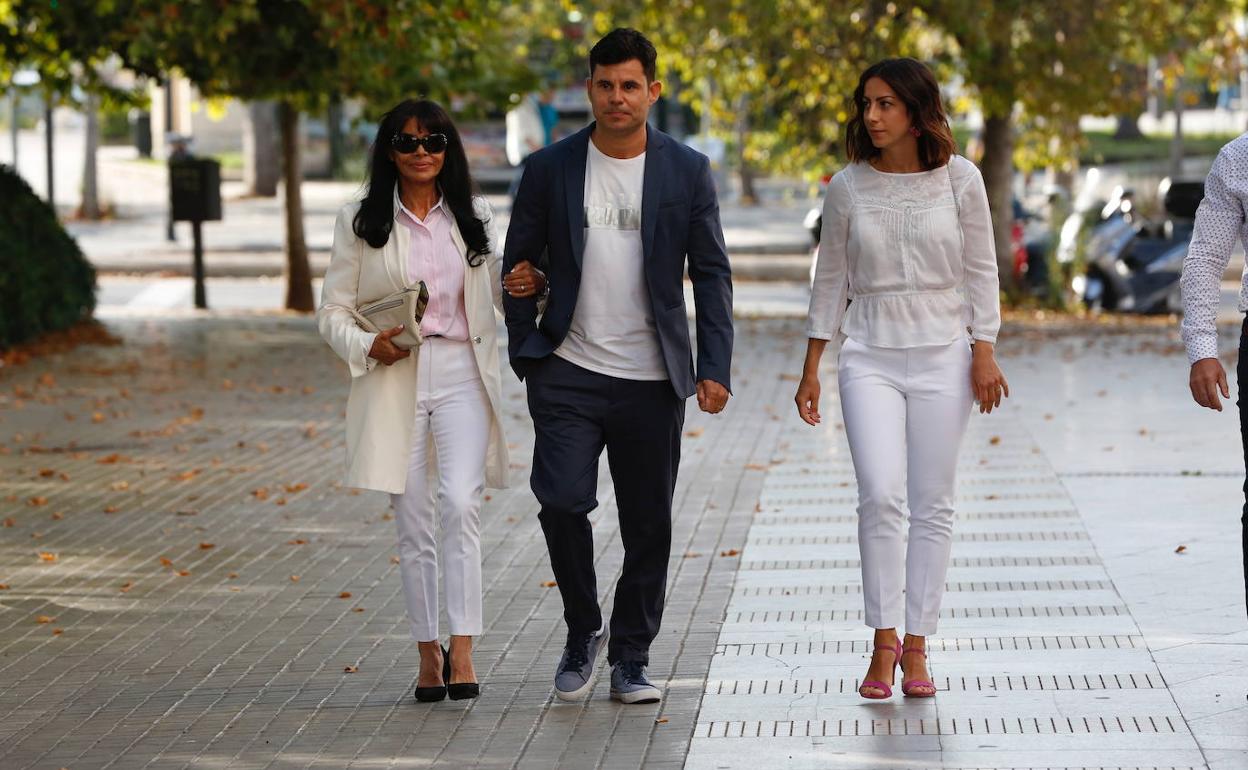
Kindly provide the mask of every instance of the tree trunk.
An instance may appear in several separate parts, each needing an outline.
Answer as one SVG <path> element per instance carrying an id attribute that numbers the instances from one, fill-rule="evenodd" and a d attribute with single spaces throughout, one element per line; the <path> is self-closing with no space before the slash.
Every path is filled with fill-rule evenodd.
<path id="1" fill-rule="evenodd" d="M 81 212 L 82 217 L 88 220 L 98 220 L 101 216 L 98 191 L 97 157 L 99 141 L 99 96 L 88 92 L 84 107 L 86 121 L 82 203 Z"/>
<path id="2" fill-rule="evenodd" d="M 275 198 L 280 172 L 279 156 L 276 139 L 276 105 L 270 101 L 257 101 L 249 104 L 245 113 L 243 137 L 244 181 L 250 195 Z"/>
<path id="3" fill-rule="evenodd" d="M 54 193 L 55 182 L 54 177 L 55 170 L 54 163 L 54 103 L 52 94 L 46 94 L 45 99 L 45 146 L 47 182 L 46 191 L 48 203 L 55 213 L 56 207 Z"/>
<path id="4" fill-rule="evenodd" d="M 1182 178 L 1182 168 L 1184 153 L 1184 142 L 1182 121 L 1184 109 L 1184 94 L 1182 78 L 1176 84 L 1174 96 L 1174 109 L 1175 123 L 1170 147 L 1169 164 L 1169 175 L 1172 180 L 1176 180 Z"/>
<path id="5" fill-rule="evenodd" d="M 741 189 L 739 202 L 743 205 L 751 206 L 757 204 L 757 197 L 754 182 L 754 171 L 747 159 L 747 144 L 749 135 L 748 96 L 742 95 L 737 101 L 736 107 L 737 113 L 736 127 L 739 171 Z"/>
<path id="6" fill-rule="evenodd" d="M 1143 133 L 1138 126 L 1138 116 L 1134 114 L 1119 114 L 1117 117 L 1117 126 L 1113 138 L 1116 140 L 1129 140 L 1143 138 Z"/>
<path id="7" fill-rule="evenodd" d="M 1011 239 L 1013 186 L 1014 167 L 1013 162 L 1014 136 L 1010 116 L 986 116 L 983 131 L 983 146 L 982 172 L 992 215 L 995 246 L 1001 286 L 1012 294 L 1016 289 L 1013 272 L 1013 259 Z"/>
<path id="8" fill-rule="evenodd" d="M 315 310 L 311 286 L 311 276 L 304 230 L 301 190 L 302 173 L 300 164 L 299 141 L 299 112 L 290 102 L 282 101 L 278 106 L 282 151 L 285 198 L 287 267 L 286 273 L 287 285 L 285 307 L 292 310 L 308 312 Z"/>

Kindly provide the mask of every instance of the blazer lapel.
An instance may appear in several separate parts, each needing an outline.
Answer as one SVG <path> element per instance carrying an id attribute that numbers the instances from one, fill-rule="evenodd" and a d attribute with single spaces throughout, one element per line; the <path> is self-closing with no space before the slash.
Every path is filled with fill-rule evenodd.
<path id="1" fill-rule="evenodd" d="M 564 165 L 567 214 L 573 260 L 578 271 L 582 268 L 584 249 L 584 193 L 589 137 L 594 123 L 582 130 L 569 147 L 570 156 Z"/>
<path id="2" fill-rule="evenodd" d="M 665 169 L 662 154 L 666 140 L 660 132 L 647 125 L 647 144 L 643 183 L 641 221 L 641 231 L 644 261 L 648 262 L 651 257 L 656 225 L 657 213 L 662 193 L 662 180 Z"/>

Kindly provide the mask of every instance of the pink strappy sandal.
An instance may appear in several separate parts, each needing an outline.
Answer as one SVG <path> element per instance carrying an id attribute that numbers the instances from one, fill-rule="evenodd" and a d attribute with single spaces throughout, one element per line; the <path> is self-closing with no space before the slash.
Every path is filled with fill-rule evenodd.
<path id="1" fill-rule="evenodd" d="M 867 699 L 889 699 L 892 695 L 891 685 L 877 680 L 865 680 L 860 684 L 859 691 L 860 696 Z M 902 652 L 900 641 L 893 646 L 884 646 L 878 645 L 873 649 L 878 650 L 882 649 L 893 652 L 894 656 L 894 666 L 899 665 Z M 874 688 L 882 691 L 882 694 L 871 694 L 864 692 L 864 688 Z"/>
<path id="2" fill-rule="evenodd" d="M 936 688 L 931 681 L 921 680 L 913 680 L 903 681 L 902 686 L 902 692 L 905 697 L 925 698 L 934 697 Z M 920 653 L 926 660 L 927 654 L 923 648 L 913 647 L 902 649 L 901 655 L 909 653 Z M 900 655 L 897 662 L 900 667 Z"/>

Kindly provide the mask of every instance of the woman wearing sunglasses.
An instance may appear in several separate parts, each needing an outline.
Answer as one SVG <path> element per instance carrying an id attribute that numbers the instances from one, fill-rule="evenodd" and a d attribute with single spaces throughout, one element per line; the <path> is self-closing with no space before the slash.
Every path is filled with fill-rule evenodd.
<path id="1" fill-rule="evenodd" d="M 433 101 L 406 100 L 383 116 L 373 148 L 365 196 L 340 210 L 317 318 L 320 333 L 347 364 L 352 378 L 347 407 L 347 484 L 390 493 L 398 529 L 401 574 L 412 634 L 421 654 L 415 697 L 422 702 L 476 697 L 480 692 L 471 658 L 472 638 L 482 633 L 481 567 L 478 518 L 485 487 L 503 488 L 508 464 L 502 425 L 501 381 L 495 313 L 501 310 L 501 254 L 496 248 L 489 204 L 475 195 L 461 139 L 448 114 Z M 371 334 L 358 326 L 350 310 L 423 281 L 430 295 L 419 329 L 423 342 L 415 349 L 405 349 L 392 341 L 402 326 Z M 438 544 L 435 534 L 435 510 L 440 518 L 446 604 L 450 635 L 449 651 L 439 641 Z M 545 290 L 543 274 L 526 264 L 508 278 L 514 296 L 532 296 Z"/>

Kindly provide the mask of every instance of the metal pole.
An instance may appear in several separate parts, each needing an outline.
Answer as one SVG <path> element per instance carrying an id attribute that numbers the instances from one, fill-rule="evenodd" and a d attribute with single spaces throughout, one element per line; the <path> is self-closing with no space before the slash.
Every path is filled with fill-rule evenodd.
<path id="1" fill-rule="evenodd" d="M 201 220 L 192 220 L 193 248 L 194 303 L 197 309 L 207 309 L 206 297 L 203 252 L 201 229 Z"/>

